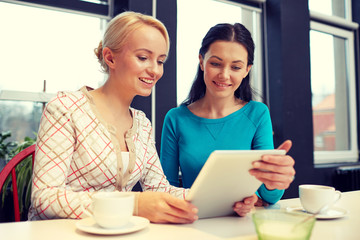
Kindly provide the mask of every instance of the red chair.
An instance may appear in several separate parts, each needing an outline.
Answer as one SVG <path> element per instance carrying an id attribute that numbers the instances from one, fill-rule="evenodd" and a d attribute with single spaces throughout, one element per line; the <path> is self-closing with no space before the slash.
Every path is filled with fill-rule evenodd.
<path id="1" fill-rule="evenodd" d="M 35 152 L 35 144 L 33 144 L 20 152 L 16 155 L 8 162 L 0 173 L 0 193 L 6 180 L 11 173 L 12 180 L 13 192 L 14 213 L 15 217 L 15 221 L 18 222 L 20 221 L 20 216 L 19 201 L 17 184 L 16 177 L 16 173 L 15 168 L 18 164 L 29 156 L 32 155 L 32 165 L 34 164 Z"/>

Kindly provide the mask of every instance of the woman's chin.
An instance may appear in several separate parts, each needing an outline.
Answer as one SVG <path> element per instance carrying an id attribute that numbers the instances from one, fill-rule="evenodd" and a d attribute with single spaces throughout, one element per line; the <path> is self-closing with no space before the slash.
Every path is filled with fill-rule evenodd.
<path id="1" fill-rule="evenodd" d="M 150 95 L 152 92 L 151 88 L 150 90 L 142 91 L 137 94 L 139 96 L 146 97 L 150 96 Z"/>

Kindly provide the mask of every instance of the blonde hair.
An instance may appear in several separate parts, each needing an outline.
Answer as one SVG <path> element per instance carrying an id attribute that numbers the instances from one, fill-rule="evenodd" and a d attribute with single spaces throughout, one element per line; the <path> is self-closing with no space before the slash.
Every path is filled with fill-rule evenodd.
<path id="1" fill-rule="evenodd" d="M 102 55 L 103 48 L 107 47 L 111 50 L 115 52 L 120 51 L 122 47 L 126 44 L 128 38 L 131 33 L 144 25 L 151 26 L 159 30 L 165 39 L 167 46 L 167 50 L 169 52 L 170 42 L 167 30 L 163 23 L 157 19 L 151 16 L 138 13 L 130 11 L 127 11 L 120 14 L 115 17 L 109 22 L 106 30 L 102 40 L 94 51 L 101 65 L 102 70 L 107 73 L 109 72 L 109 69 L 103 58 L 103 53 Z"/>

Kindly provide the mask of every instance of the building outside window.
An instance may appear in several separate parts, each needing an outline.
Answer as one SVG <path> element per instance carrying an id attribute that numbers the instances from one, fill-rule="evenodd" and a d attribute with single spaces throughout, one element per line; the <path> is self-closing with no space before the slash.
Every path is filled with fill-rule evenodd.
<path id="1" fill-rule="evenodd" d="M 351 22 L 350 1 L 344 0 L 335 0 L 322 1 L 310 0 L 309 5 L 311 18 L 310 43 L 311 71 L 311 82 L 313 117 L 314 149 L 315 164 L 345 162 L 354 162 L 358 161 L 358 143 L 356 114 L 355 67 L 355 63 L 354 30 L 359 26 Z"/>

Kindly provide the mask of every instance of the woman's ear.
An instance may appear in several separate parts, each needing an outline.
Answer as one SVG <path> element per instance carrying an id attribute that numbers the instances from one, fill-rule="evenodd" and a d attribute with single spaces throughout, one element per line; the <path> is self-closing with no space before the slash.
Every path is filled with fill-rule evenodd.
<path id="1" fill-rule="evenodd" d="M 115 63 L 114 55 L 112 51 L 107 47 L 105 47 L 102 52 L 103 56 L 103 58 L 106 64 L 107 64 L 109 68 L 113 68 Z"/>
<path id="2" fill-rule="evenodd" d="M 246 76 L 245 74 L 244 79 L 249 73 L 252 67 L 252 65 L 248 65 L 246 71 Z"/>
<path id="3" fill-rule="evenodd" d="M 202 71 L 204 71 L 203 60 L 203 58 L 201 54 L 199 54 L 199 65 Z"/>

